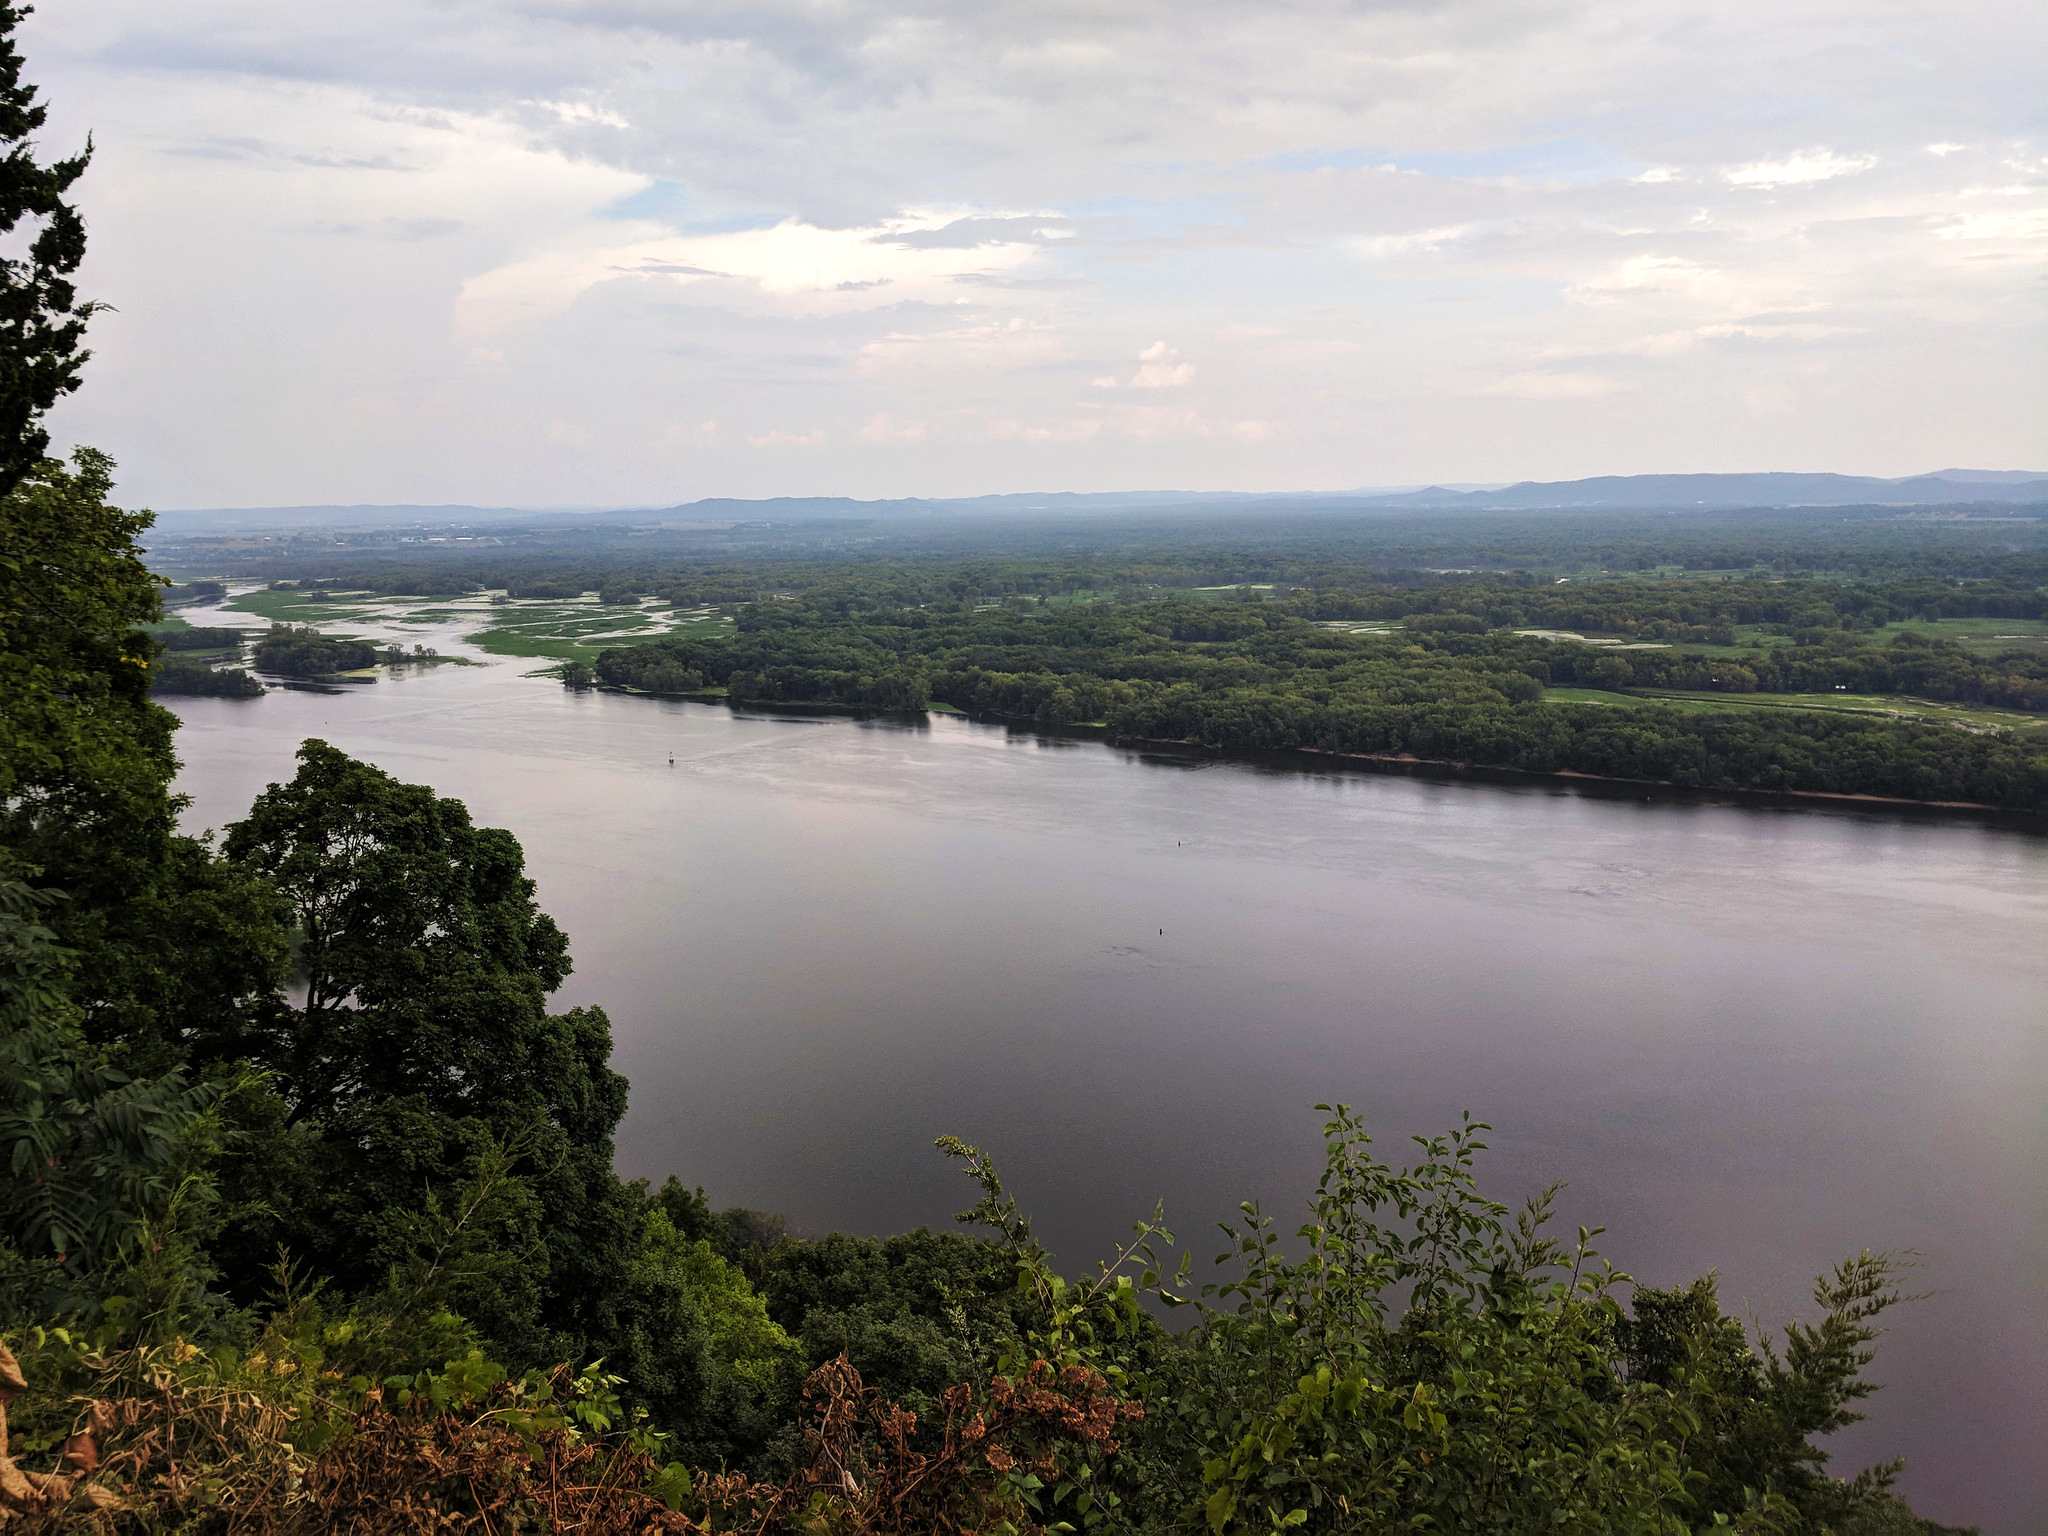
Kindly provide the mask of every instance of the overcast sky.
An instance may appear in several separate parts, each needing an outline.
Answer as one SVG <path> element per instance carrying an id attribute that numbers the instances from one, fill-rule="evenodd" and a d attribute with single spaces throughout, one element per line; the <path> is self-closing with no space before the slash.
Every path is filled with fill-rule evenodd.
<path id="1" fill-rule="evenodd" d="M 373 501 L 654 504 L 716 494 L 953 494 L 1020 489 L 1307 488 L 1668 470 L 2048 468 L 2048 7 L 2035 0 L 1452 0 L 1375 4 L 694 0 L 45 0 L 22 43 L 52 111 L 47 150 L 94 135 L 87 292 L 117 307 L 95 321 L 89 381 L 56 428 L 117 455 L 127 500 L 164 506 Z"/>

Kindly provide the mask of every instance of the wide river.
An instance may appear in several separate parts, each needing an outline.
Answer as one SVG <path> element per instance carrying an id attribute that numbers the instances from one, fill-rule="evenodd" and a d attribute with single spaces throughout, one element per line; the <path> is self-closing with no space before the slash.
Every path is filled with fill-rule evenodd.
<path id="1" fill-rule="evenodd" d="M 1927 1515 L 2007 1533 L 2048 1529 L 2048 1183 L 2048 839 L 1984 826 L 1845 812 L 1617 802 L 1562 791 L 1174 761 L 937 717 L 927 726 L 737 715 L 724 708 L 570 692 L 505 663 L 389 678 L 341 693 L 176 701 L 191 826 L 235 819 L 311 735 L 467 803 L 479 821 L 512 828 L 578 963 L 561 1001 L 606 1006 L 633 1099 L 619 1142 L 624 1172 L 702 1183 L 716 1201 L 780 1211 L 802 1233 L 944 1225 L 972 1191 L 930 1142 L 952 1131 L 986 1146 L 1054 1249 L 1075 1268 L 1110 1248 L 1158 1198 L 1205 1268 L 1217 1221 L 1254 1196 L 1292 1223 L 1320 1168 L 1317 1101 L 1346 1100 L 1367 1113 L 1389 1156 L 1468 1109 L 1496 1125 L 1483 1182 L 1510 1201 L 1565 1179 L 1560 1225 L 1605 1223 L 1604 1252 L 1642 1279 L 1666 1284 L 1718 1268 L 1726 1307 L 1772 1324 L 1809 1313 L 1812 1274 L 1863 1247 L 1918 1249 L 1926 1300 L 1899 1312 L 1880 1352 L 1869 1422 L 1840 1437 L 1838 1466 L 1906 1453 L 1905 1491 Z"/>

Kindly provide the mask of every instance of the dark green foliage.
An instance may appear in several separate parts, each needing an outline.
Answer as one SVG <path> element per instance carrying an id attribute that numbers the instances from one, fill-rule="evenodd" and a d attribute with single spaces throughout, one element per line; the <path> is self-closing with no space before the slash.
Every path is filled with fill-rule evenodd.
<path id="1" fill-rule="evenodd" d="M 163 598 L 166 607 L 176 607 L 219 602 L 227 596 L 227 588 L 219 581 L 201 580 L 179 584 L 173 584 L 164 589 Z"/>
<path id="2" fill-rule="evenodd" d="M 0 842 L 41 868 L 46 882 L 104 899 L 142 878 L 170 834 L 171 716 L 148 701 L 148 673 L 153 647 L 141 630 L 157 618 L 157 584 L 141 563 L 133 543 L 150 519 L 111 507 L 112 465 L 104 456 L 82 449 L 70 469 L 47 461 L 0 499 Z"/>
<path id="3" fill-rule="evenodd" d="M 237 651 L 244 637 L 244 631 L 236 628 L 187 626 L 180 628 L 167 628 L 156 631 L 154 637 L 162 648 L 170 652 L 189 651 Z"/>
<path id="4" fill-rule="evenodd" d="M 988 1367 L 1005 1341 L 1020 1334 L 1032 1315 L 1032 1302 L 1017 1291 L 1015 1260 L 1001 1247 L 959 1235 L 920 1230 L 884 1238 L 833 1235 L 812 1241 L 782 1243 L 769 1253 L 758 1282 L 771 1316 L 799 1340 L 808 1363 L 815 1367 L 844 1352 L 871 1386 L 915 1411 L 928 1412 L 945 1388 Z"/>
<path id="5" fill-rule="evenodd" d="M 161 657 L 152 667 L 150 678 L 152 694 L 244 698 L 260 698 L 266 691 L 263 685 L 247 671 L 233 667 L 216 668 L 209 663 L 176 656 Z"/>
<path id="6" fill-rule="evenodd" d="M 611 1173 L 612 1134 L 625 1106 L 625 1082 L 609 1068 L 610 1028 L 600 1009 L 548 1013 L 546 999 L 568 973 L 567 941 L 536 905 L 517 842 L 507 832 L 474 827 L 463 807 L 309 740 L 291 783 L 270 787 L 224 845 L 230 862 L 273 883 L 289 907 L 304 990 L 302 1005 L 273 1004 L 258 1032 L 201 1048 L 258 1062 L 274 1074 L 285 1144 L 236 1165 L 238 1194 L 272 1209 L 276 1237 L 350 1284 L 368 1283 L 408 1245 L 404 1230 L 379 1224 L 476 1171 L 490 1148 L 516 1147 L 519 1176 L 535 1200 L 540 1309 L 527 1327 L 585 1331 L 605 1306 L 593 1276 L 622 1263 L 634 1240 L 631 1202 Z"/>
<path id="7" fill-rule="evenodd" d="M 1564 771 L 1692 786 L 1870 794 L 2048 810 L 2048 734 L 2031 740 L 1878 717 L 1788 710 L 1708 712 L 1545 703 L 1545 682 L 1618 688 L 1692 667 L 1710 679 L 1758 673 L 1694 658 L 1658 661 L 1506 633 L 1469 633 L 1466 626 L 1373 636 L 1333 632 L 1276 603 L 1239 606 L 1169 599 L 1123 604 L 849 611 L 822 597 L 749 608 L 731 635 L 683 635 L 602 653 L 595 670 L 605 683 L 663 691 L 666 678 L 701 675 L 739 697 L 916 709 L 929 697 L 967 710 L 1060 725 L 1099 725 L 1117 736 L 1236 750 L 1300 750 L 1474 764 L 1545 773 Z M 1957 678 L 1970 672 L 1954 647 L 1890 646 L 1886 654 L 1924 660 L 1911 679 L 1925 683 L 1937 665 Z M 2012 695 L 2034 687 L 2014 662 Z"/>
<path id="8" fill-rule="evenodd" d="M 0 869 L 0 1317 L 125 1315 L 129 1326 L 148 1330 L 168 1315 L 185 1316 L 208 1272 L 190 1244 L 191 1230 L 205 1219 L 214 1194 L 203 1170 L 213 1137 L 209 1115 L 220 1094 L 211 1087 L 190 1085 L 177 1068 L 155 1079 L 132 1077 L 86 1041 L 66 988 L 73 960 L 38 919 L 51 903 Z"/>
<path id="9" fill-rule="evenodd" d="M 1655 1536 L 1712 1528 L 1823 1533 L 1925 1530 L 1888 1491 L 1895 1463 L 1844 1480 L 1824 1476 L 1822 1438 L 1856 1419 L 1879 1317 L 1897 1302 L 1898 1258 L 1864 1253 L 1816 1284 L 1819 1322 L 1791 1326 L 1783 1356 L 1719 1312 L 1711 1278 L 1679 1291 L 1637 1290 L 1594 1251 L 1595 1228 L 1563 1243 L 1546 1234 L 1552 1190 L 1515 1213 L 1480 1193 L 1475 1174 L 1486 1126 L 1468 1119 L 1448 1136 L 1416 1138 L 1418 1161 L 1400 1169 L 1377 1158 L 1362 1124 L 1340 1105 L 1325 1124 L 1326 1164 L 1303 1224 L 1290 1232 L 1248 1204 L 1216 1261 L 1226 1277 L 1192 1297 L 1183 1280 L 1162 1275 L 1163 1232 L 1152 1222 L 1086 1286 L 1070 1286 L 1052 1269 L 979 1152 L 945 1142 L 983 1182 L 984 1200 L 969 1215 L 1003 1235 L 1040 1313 L 1019 1330 L 1035 1349 L 1092 1363 L 1146 1404 L 1146 1418 L 1102 1480 L 1072 1488 L 1122 1496 L 1126 1528 L 1144 1531 L 1243 1533 L 1277 1531 L 1640 1532 Z M 1173 1336 L 1140 1325 L 1131 1275 L 1168 1308 L 1195 1307 L 1194 1325 Z"/>
<path id="10" fill-rule="evenodd" d="M 377 648 L 368 641 L 344 640 L 326 636 L 310 626 L 286 625 L 276 625 L 257 640 L 252 653 L 253 664 L 258 670 L 296 677 L 318 677 L 370 667 L 380 659 Z"/>
<path id="11" fill-rule="evenodd" d="M 714 1467 L 741 1462 L 757 1453 L 790 1422 L 806 1365 L 793 1339 L 774 1321 L 741 1272 L 716 1253 L 708 1241 L 686 1237 L 658 1206 L 647 1210 L 641 1249 L 622 1274 L 607 1276 L 605 1283 L 619 1292 L 624 1325 L 608 1357 L 630 1384 L 634 1400 L 647 1407 L 654 1421 L 675 1436 L 676 1446 L 693 1465 Z"/>
<path id="12" fill-rule="evenodd" d="M 0 3 L 0 211 L 0 236 L 12 236 L 28 222 L 26 250 L 0 261 L 0 496 L 8 495 L 40 466 L 49 441 L 41 419 L 60 397 L 76 389 L 88 354 L 81 349 L 85 324 L 96 306 L 79 299 L 72 281 L 85 252 L 85 227 L 68 196 L 91 159 L 90 143 L 74 157 L 45 162 L 38 159 L 35 137 L 48 117 L 34 87 L 23 80 L 23 59 L 15 45 L 15 32 L 31 8 Z M 21 250 L 21 241 L 9 240 L 9 250 Z"/>
<path id="13" fill-rule="evenodd" d="M 66 896 L 46 916 L 62 943 L 81 957 L 74 995 L 96 1040 L 125 1040 L 137 1032 L 180 1035 L 202 1015 L 215 1020 L 233 1013 L 252 987 L 266 984 L 282 939 L 264 932 L 261 897 L 213 869 L 210 854 L 174 833 L 172 716 L 148 698 L 154 647 L 143 629 L 157 618 L 156 583 L 141 564 L 134 542 L 150 519 L 109 505 L 113 466 L 104 456 L 82 449 L 69 469 L 49 461 L 0 500 L 0 843 L 37 871 L 33 883 Z"/>

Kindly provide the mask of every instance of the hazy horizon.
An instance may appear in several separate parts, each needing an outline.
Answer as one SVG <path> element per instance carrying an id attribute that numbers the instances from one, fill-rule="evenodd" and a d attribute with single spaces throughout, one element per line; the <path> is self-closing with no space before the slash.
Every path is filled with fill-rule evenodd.
<path id="1" fill-rule="evenodd" d="M 401 503 L 657 505 L 725 495 L 957 496 L 1079 487 L 1287 491 L 1478 481 L 1806 466 L 1895 477 L 1942 465 L 2038 461 L 2048 414 L 2048 131 L 2034 61 L 2048 51 L 2048 11 L 1995 1 L 1875 12 L 1835 0 L 1729 12 L 1465 1 L 1440 8 L 963 6 L 922 3 L 673 8 L 622 0 L 476 0 L 428 9 L 379 0 L 315 15 L 232 0 L 42 7 L 22 30 L 30 70 L 52 109 L 44 149 L 99 148 L 79 196 L 93 232 L 82 291 L 115 307 L 93 321 L 90 381 L 55 417 L 56 443 L 91 442 L 119 460 L 124 501 L 163 506 Z"/>

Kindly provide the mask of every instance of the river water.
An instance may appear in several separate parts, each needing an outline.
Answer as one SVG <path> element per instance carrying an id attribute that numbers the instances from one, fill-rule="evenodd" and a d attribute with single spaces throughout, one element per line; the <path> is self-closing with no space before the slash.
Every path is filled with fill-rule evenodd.
<path id="1" fill-rule="evenodd" d="M 712 706 L 567 692 L 517 662 L 393 676 L 339 693 L 175 701 L 190 826 L 233 820 L 311 735 L 467 803 L 479 821 L 513 829 L 578 965 L 560 1000 L 607 1007 L 633 1100 L 619 1139 L 624 1172 L 702 1183 L 717 1202 L 780 1211 L 799 1232 L 942 1226 L 972 1192 L 929 1144 L 950 1131 L 989 1147 L 1042 1234 L 1073 1268 L 1108 1250 L 1159 1197 L 1205 1267 L 1217 1221 L 1251 1196 L 1292 1222 L 1320 1167 L 1318 1100 L 1362 1108 L 1390 1154 L 1468 1109 L 1497 1125 L 1482 1183 L 1509 1201 L 1565 1179 L 1560 1225 L 1605 1223 L 1604 1251 L 1642 1279 L 1669 1284 L 1718 1267 L 1726 1307 L 1773 1323 L 1808 1312 L 1812 1274 L 1863 1247 L 1918 1249 L 1927 1300 L 1901 1311 L 1880 1350 L 1870 1422 L 1839 1438 L 1842 1465 L 1906 1453 L 1906 1491 L 1927 1515 L 2007 1533 L 2048 1528 L 2041 1432 L 2048 1423 L 2048 839 L 1986 826 L 1853 812 L 1618 802 L 1568 791 L 1165 759 L 944 718 L 923 725 L 747 715 Z"/>

